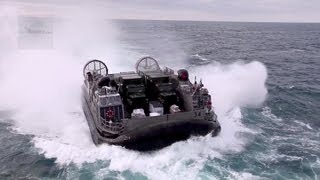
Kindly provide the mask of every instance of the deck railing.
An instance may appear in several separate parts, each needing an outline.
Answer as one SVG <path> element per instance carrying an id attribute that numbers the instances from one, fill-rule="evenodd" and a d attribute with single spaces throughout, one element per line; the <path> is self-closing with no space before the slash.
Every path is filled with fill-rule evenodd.
<path id="1" fill-rule="evenodd" d="M 105 119 L 101 117 L 100 116 L 100 120 L 103 127 L 113 132 L 114 132 L 118 133 L 123 131 L 124 130 L 124 126 L 123 123 L 119 122 L 116 122 L 108 121 Z"/>

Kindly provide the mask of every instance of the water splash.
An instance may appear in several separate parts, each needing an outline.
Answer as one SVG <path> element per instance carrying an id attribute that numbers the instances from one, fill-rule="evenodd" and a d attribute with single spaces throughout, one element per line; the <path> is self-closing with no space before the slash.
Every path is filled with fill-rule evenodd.
<path id="1" fill-rule="evenodd" d="M 106 171 L 122 171 L 129 170 L 133 172 L 138 172 L 153 179 L 179 179 L 183 178 L 196 179 L 208 158 L 222 158 L 225 153 L 241 151 L 247 142 L 246 138 L 238 136 L 239 132 L 255 133 L 241 124 L 242 115 L 240 108 L 259 105 L 265 98 L 267 92 L 264 85 L 267 77 L 267 71 L 263 64 L 258 62 L 244 63 L 236 63 L 228 65 L 206 66 L 192 69 L 192 73 L 200 75 L 212 94 L 215 108 L 222 126 L 222 133 L 217 137 L 194 137 L 186 141 L 178 142 L 164 149 L 148 154 L 128 150 L 118 146 L 104 145 L 97 147 L 92 143 L 89 130 L 81 110 L 80 97 L 80 88 L 82 81 L 81 67 L 87 58 L 98 57 L 110 57 L 115 60 L 107 62 L 115 71 L 133 69 L 128 66 L 119 66 L 125 62 L 116 60 L 122 59 L 118 56 L 120 50 L 115 47 L 116 42 L 105 44 L 99 37 L 103 39 L 109 38 L 104 36 L 108 29 L 95 23 L 77 20 L 70 20 L 65 24 L 58 27 L 54 48 L 50 50 L 22 50 L 11 48 L 10 53 L 2 56 L 1 67 L 2 77 L 0 91 L 1 107 L 15 109 L 15 130 L 20 133 L 34 134 L 33 143 L 46 158 L 56 158 L 56 162 L 61 165 L 74 163 L 80 166 L 85 162 L 92 163 L 101 160 L 110 162 Z M 81 29 L 86 23 L 90 23 L 90 27 L 79 33 L 76 29 Z M 135 60 L 130 60 L 126 57 L 125 64 L 134 64 Z"/>

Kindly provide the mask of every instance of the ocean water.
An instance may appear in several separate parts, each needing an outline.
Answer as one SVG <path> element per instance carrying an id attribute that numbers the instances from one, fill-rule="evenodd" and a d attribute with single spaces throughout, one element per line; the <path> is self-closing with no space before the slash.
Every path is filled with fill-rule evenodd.
<path id="1" fill-rule="evenodd" d="M 0 49 L 0 179 L 320 179 L 320 171 L 320 24 L 250 23 L 170 21 L 148 21 L 120 20 L 111 22 L 86 20 L 70 20 L 63 22 L 47 19 L 31 18 L 3 18 L 1 22 Z M 111 72 L 133 70 L 135 61 L 143 55 L 150 55 L 156 58 L 162 66 L 168 66 L 174 69 L 187 68 L 193 76 L 203 80 L 213 97 L 213 104 L 222 126 L 222 130 L 218 137 L 194 137 L 157 151 L 145 153 L 128 150 L 118 146 L 102 145 L 98 147 L 93 145 L 88 128 L 81 109 L 80 98 L 80 87 L 82 79 L 82 65 L 89 59 L 97 58 L 103 60 L 108 66 Z"/>

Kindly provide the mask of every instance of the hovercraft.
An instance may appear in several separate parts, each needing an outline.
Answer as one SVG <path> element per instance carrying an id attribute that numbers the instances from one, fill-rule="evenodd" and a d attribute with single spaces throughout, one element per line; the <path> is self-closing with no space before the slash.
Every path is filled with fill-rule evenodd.
<path id="1" fill-rule="evenodd" d="M 169 145 L 177 141 L 188 139 L 192 135 L 199 135 L 203 136 L 211 133 L 213 137 L 220 132 L 221 128 L 216 115 L 212 107 L 211 97 L 208 91 L 201 82 L 203 81 L 191 83 L 189 79 L 189 74 L 187 70 L 181 68 L 175 75 L 174 70 L 167 67 L 162 70 L 157 61 L 151 57 L 142 57 L 136 64 L 135 71 L 108 74 L 108 68 L 102 61 L 98 60 L 89 61 L 84 67 L 83 71 L 84 79 L 84 83 L 82 87 L 82 100 L 83 110 L 87 120 L 93 141 L 96 145 L 104 143 L 123 146 L 130 149 L 145 151 L 158 149 Z"/>

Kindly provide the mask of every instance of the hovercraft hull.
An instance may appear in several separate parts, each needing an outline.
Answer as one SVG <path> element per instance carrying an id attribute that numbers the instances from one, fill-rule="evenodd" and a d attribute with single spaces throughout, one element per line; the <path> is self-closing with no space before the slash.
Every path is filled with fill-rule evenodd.
<path id="1" fill-rule="evenodd" d="M 211 133 L 212 136 L 216 136 L 220 132 L 221 128 L 219 123 L 216 119 L 210 120 L 200 119 L 194 116 L 195 112 L 185 112 L 172 115 L 166 115 L 123 120 L 126 126 L 125 130 L 121 133 L 113 137 L 107 137 L 99 131 L 95 122 L 94 115 L 91 110 L 86 98 L 83 98 L 83 108 L 90 130 L 93 141 L 96 145 L 107 143 L 113 145 L 119 145 L 129 149 L 137 150 L 142 151 L 147 151 L 159 149 L 170 145 L 175 142 L 188 139 L 190 136 L 207 135 Z"/>

